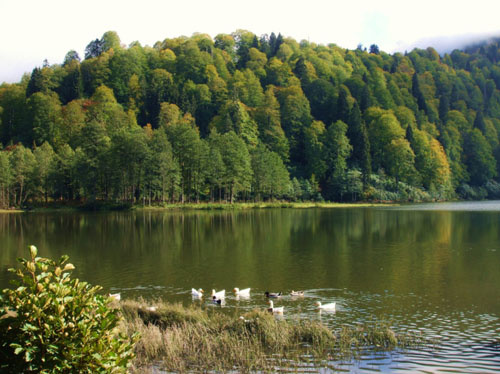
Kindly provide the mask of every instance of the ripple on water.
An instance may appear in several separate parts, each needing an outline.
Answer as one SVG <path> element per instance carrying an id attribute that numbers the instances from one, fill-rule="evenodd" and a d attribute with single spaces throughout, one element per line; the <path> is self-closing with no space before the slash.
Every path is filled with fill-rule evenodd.
<path id="1" fill-rule="evenodd" d="M 431 343 L 427 346 L 389 352 L 363 352 L 360 357 L 350 360 L 327 362 L 317 362 L 313 360 L 297 369 L 300 372 L 319 372 L 323 373 L 346 372 L 430 372 L 487 373 L 500 372 L 500 342 L 498 336 L 500 329 L 500 317 L 490 314 L 476 314 L 473 310 L 448 312 L 443 308 L 430 305 L 425 299 L 414 294 L 405 295 L 394 295 L 389 292 L 373 294 L 335 288 L 305 290 L 304 297 L 297 298 L 285 295 L 275 300 L 275 306 L 285 306 L 285 318 L 305 318 L 319 320 L 334 329 L 341 325 L 355 326 L 366 323 L 388 322 L 397 333 L 413 332 L 421 335 Z M 197 302 L 203 307 L 217 307 L 229 314 L 241 314 L 254 309 L 267 307 L 267 300 L 263 295 L 265 290 L 253 289 L 250 299 L 238 299 L 230 292 L 226 292 L 225 304 L 221 307 L 213 304 L 207 296 L 202 300 L 191 300 L 191 289 L 185 289 L 155 285 L 143 285 L 135 287 L 113 288 L 114 292 L 122 292 L 131 296 L 161 297 L 170 301 L 188 303 Z M 337 310 L 333 313 L 319 313 L 314 304 L 317 300 L 337 303 Z M 413 305 L 414 314 L 408 311 L 408 305 Z"/>

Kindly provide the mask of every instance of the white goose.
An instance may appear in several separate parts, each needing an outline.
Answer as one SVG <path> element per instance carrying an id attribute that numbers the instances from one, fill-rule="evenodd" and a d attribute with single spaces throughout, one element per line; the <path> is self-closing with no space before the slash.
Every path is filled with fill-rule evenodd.
<path id="1" fill-rule="evenodd" d="M 193 288 L 192 289 L 192 296 L 195 297 L 199 298 L 203 297 L 203 292 L 205 292 L 201 288 L 197 290 Z"/>
<path id="2" fill-rule="evenodd" d="M 216 290 L 214 289 L 213 288 L 211 296 L 213 300 L 220 299 L 224 299 L 225 297 L 225 290 L 222 290 L 218 292 L 214 291 Z"/>
<path id="3" fill-rule="evenodd" d="M 268 302 L 270 306 L 271 307 L 267 308 L 267 311 L 274 314 L 274 313 L 279 314 L 283 314 L 284 310 L 284 308 L 283 306 L 279 307 L 274 307 L 273 301 L 272 300 L 268 300 L 270 301 Z"/>
<path id="4" fill-rule="evenodd" d="M 238 296 L 244 297 L 248 297 L 250 296 L 250 292 L 251 288 L 248 288 L 240 290 L 239 288 L 234 288 L 234 290 L 233 290 L 237 297 Z"/>
<path id="5" fill-rule="evenodd" d="M 336 303 L 335 302 L 326 304 L 323 304 L 319 301 L 318 301 L 315 303 L 319 310 L 334 311 L 335 311 L 336 307 Z"/>
<path id="6" fill-rule="evenodd" d="M 112 293 L 108 294 L 108 296 L 112 299 L 116 301 L 120 301 L 121 300 L 121 296 L 120 293 L 110 294 Z"/>

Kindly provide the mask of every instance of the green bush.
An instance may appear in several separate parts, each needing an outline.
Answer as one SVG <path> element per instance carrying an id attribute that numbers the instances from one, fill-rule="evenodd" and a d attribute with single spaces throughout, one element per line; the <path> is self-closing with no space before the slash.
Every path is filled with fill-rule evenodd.
<path id="1" fill-rule="evenodd" d="M 118 332 L 118 325 L 121 319 L 119 310 L 109 306 L 109 298 L 97 293 L 102 288 L 70 278 L 70 271 L 74 269 L 73 265 L 67 262 L 68 256 L 62 256 L 59 262 L 37 256 L 36 246 L 30 246 L 30 259 L 18 259 L 22 266 L 18 269 L 8 269 L 17 276 L 16 289 L 4 289 L 0 298 L 0 371 L 14 372 L 59 373 L 125 373 L 134 356 L 133 347 L 138 337 L 133 335 L 130 340 Z"/>

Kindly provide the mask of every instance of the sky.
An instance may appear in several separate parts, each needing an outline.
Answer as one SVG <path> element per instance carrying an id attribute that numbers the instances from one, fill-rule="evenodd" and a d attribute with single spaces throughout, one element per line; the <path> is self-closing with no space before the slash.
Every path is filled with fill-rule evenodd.
<path id="1" fill-rule="evenodd" d="M 102 36 L 106 31 L 116 31 L 125 46 L 136 40 L 143 45 L 152 45 L 158 41 L 183 35 L 190 36 L 194 33 L 205 33 L 213 37 L 220 33 L 229 34 L 239 29 L 251 31 L 258 36 L 275 32 L 299 41 L 306 40 L 319 44 L 334 43 L 344 48 L 354 49 L 360 44 L 367 47 L 376 43 L 381 50 L 389 53 L 409 51 L 415 47 L 424 48 L 432 46 L 441 53 L 450 51 L 477 40 L 500 35 L 500 23 L 498 19 L 500 4 L 498 0 L 453 1 L 449 0 L 422 0 L 418 2 L 403 0 L 301 0 L 254 0 L 250 1 L 228 0 L 133 0 L 87 0 L 83 1 L 59 0 L 0 0 L 0 82 L 17 83 L 24 73 L 30 73 L 34 67 L 42 65 L 46 58 L 50 64 L 62 63 L 67 51 L 76 50 L 83 59 L 85 46 L 91 41 Z"/>

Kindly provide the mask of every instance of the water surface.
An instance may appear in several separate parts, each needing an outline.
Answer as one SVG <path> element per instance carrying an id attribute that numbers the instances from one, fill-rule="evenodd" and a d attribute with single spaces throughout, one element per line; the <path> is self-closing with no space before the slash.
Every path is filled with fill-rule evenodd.
<path id="1" fill-rule="evenodd" d="M 389 321 L 397 331 L 418 331 L 439 341 L 438 346 L 381 354 L 367 352 L 357 361 L 331 362 L 327 371 L 435 372 L 444 371 L 471 373 L 499 372 L 500 365 L 500 202 L 425 204 L 389 208 L 271 209 L 234 212 L 221 211 L 213 212 L 38 213 L 0 215 L 0 287 L 8 286 L 8 267 L 15 265 L 15 257 L 28 255 L 27 246 L 33 244 L 38 246 L 40 255 L 55 258 L 67 253 L 76 267 L 75 275 L 94 284 L 102 285 L 106 292 L 121 292 L 122 297 L 162 298 L 187 304 L 201 303 L 203 307 L 215 307 L 207 301 L 192 301 L 190 289 L 203 287 L 204 291 L 252 287 L 252 297 L 247 300 L 238 300 L 233 296 L 227 297 L 224 311 L 238 315 L 243 311 L 267 306 L 263 291 L 305 290 L 305 298 L 284 297 L 274 303 L 285 306 L 285 315 L 320 319 L 332 327 L 380 320 Z M 316 300 L 338 303 L 337 313 L 318 313 L 313 305 Z"/>

